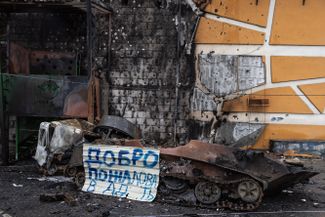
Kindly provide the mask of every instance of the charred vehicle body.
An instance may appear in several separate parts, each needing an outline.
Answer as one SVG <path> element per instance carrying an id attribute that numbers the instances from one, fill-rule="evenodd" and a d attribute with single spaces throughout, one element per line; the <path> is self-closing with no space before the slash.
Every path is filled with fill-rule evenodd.
<path id="1" fill-rule="evenodd" d="M 68 119 L 68 120 L 48 122 L 41 122 L 38 137 L 38 142 L 34 158 L 37 162 L 41 169 L 44 174 L 53 175 L 58 172 L 64 172 L 66 175 L 71 176 L 75 175 L 73 171 L 76 169 L 69 168 L 69 163 L 74 150 L 78 147 L 82 147 L 82 143 L 85 142 L 85 138 L 87 138 L 87 135 L 93 134 L 92 131 L 94 127 L 92 124 L 84 120 Z"/>
<path id="2" fill-rule="evenodd" d="M 125 119 L 118 116 L 103 116 L 100 122 L 95 126 L 89 122 L 83 120 L 71 119 L 59 121 L 47 122 L 42 122 L 40 126 L 36 151 L 34 158 L 37 162 L 42 172 L 47 175 L 53 175 L 60 172 L 69 177 L 74 177 L 76 183 L 78 187 L 82 187 L 84 180 L 84 172 L 82 155 L 82 151 L 84 142 L 100 141 L 106 143 L 113 139 L 117 140 L 122 139 L 139 139 L 141 132 L 135 125 Z"/>
<path id="3" fill-rule="evenodd" d="M 318 173 L 312 171 L 308 171 L 301 166 L 287 164 L 286 162 L 281 162 L 278 157 L 267 153 L 248 150 L 242 150 L 221 145 L 204 143 L 199 141 L 192 141 L 186 145 L 174 148 L 160 149 L 161 161 L 161 183 L 160 188 L 162 197 L 168 201 L 178 201 L 182 204 L 189 205 L 195 205 L 214 208 L 226 208 L 234 210 L 253 210 L 259 206 L 265 193 L 270 192 L 278 191 L 282 189 L 307 180 Z"/>
<path id="4" fill-rule="evenodd" d="M 278 191 L 282 189 L 307 180 L 319 173 L 307 170 L 301 165 L 289 163 L 275 154 L 251 150 L 247 150 L 215 144 L 204 143 L 200 141 L 193 140 L 186 145 L 172 148 L 160 148 L 160 180 L 158 190 L 158 200 L 169 201 L 173 203 L 177 202 L 181 205 L 199 206 L 210 208 L 223 208 L 235 210 L 253 210 L 259 206 L 265 193 Z M 130 146 L 145 147 L 144 141 L 139 139 L 141 134 L 140 130 L 132 123 L 120 117 L 114 116 L 105 116 L 98 125 L 94 126 L 86 122 L 74 120 L 48 123 L 42 123 L 39 132 L 39 142 L 35 158 L 46 173 L 52 176 L 60 167 L 67 176 L 73 177 L 77 186 L 81 188 L 85 181 L 85 172 L 83 166 L 83 143 L 87 141 L 93 144 L 103 144 L 115 146 Z M 61 135 L 61 140 L 55 139 Z"/>

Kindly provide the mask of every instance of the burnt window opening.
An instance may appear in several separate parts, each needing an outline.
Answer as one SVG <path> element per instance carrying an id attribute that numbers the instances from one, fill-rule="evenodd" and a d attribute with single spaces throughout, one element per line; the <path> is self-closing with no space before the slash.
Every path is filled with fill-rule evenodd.
<path id="1" fill-rule="evenodd" d="M 163 7 L 167 5 L 164 4 L 164 0 L 154 0 L 154 3 L 157 8 L 165 8 Z"/>
<path id="2" fill-rule="evenodd" d="M 31 13 L 12 13 L 8 21 L 10 28 L 9 32 L 10 34 L 9 45 L 10 51 L 9 60 L 10 62 L 8 72 L 15 74 L 57 75 L 62 76 L 68 73 L 74 76 L 84 75 L 88 75 L 86 63 L 87 49 L 85 48 L 87 33 L 87 28 L 85 20 L 85 14 L 81 13 L 69 13 L 71 14 L 57 12 L 49 13 L 41 13 L 33 12 Z"/>
<path id="3" fill-rule="evenodd" d="M 128 0 L 121 0 L 121 4 L 126 6 L 127 4 L 128 6 Z"/>

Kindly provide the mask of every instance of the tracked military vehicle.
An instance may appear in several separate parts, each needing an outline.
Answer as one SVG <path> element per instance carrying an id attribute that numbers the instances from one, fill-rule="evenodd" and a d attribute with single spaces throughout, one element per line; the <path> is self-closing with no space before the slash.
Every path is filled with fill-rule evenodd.
<path id="1" fill-rule="evenodd" d="M 186 145 L 173 148 L 160 148 L 160 178 L 158 190 L 158 200 L 169 201 L 174 204 L 212 208 L 223 208 L 241 211 L 256 209 L 261 203 L 264 195 L 269 192 L 275 192 L 287 187 L 307 180 L 318 173 L 314 171 L 307 170 L 300 164 L 289 163 L 274 154 L 252 150 L 247 150 L 215 144 L 211 144 L 193 140 Z M 140 135 L 138 128 L 131 123 L 122 118 L 113 116 L 107 116 L 94 128 L 92 134 L 80 127 L 77 137 L 70 133 L 78 131 L 66 130 L 62 131 L 62 138 L 76 138 L 80 140 L 83 134 L 87 141 L 92 141 L 94 145 L 98 143 L 116 146 L 135 146 L 144 149 L 143 141 L 138 139 Z M 85 174 L 83 166 L 83 143 L 69 142 L 63 143 L 69 145 L 67 150 L 72 150 L 66 163 L 61 163 L 67 176 L 73 177 L 77 186 L 81 188 L 85 181 Z M 43 168 L 53 168 L 54 163 L 53 159 L 60 159 L 57 152 L 50 152 L 53 138 L 47 140 L 51 142 L 44 143 L 41 135 L 48 135 L 49 130 L 44 133 L 40 132 L 40 143 L 35 158 L 44 165 L 51 165 Z M 67 155 L 66 149 L 62 149 L 62 154 Z M 60 132 L 57 126 L 54 131 Z M 56 147 L 61 143 L 55 143 Z"/>
<path id="2" fill-rule="evenodd" d="M 177 202 L 184 205 L 197 206 L 215 208 L 225 208 L 235 210 L 253 210 L 259 206 L 265 193 L 278 191 L 294 184 L 305 181 L 319 173 L 312 171 L 308 171 L 300 165 L 295 165 L 289 164 L 284 161 L 280 161 L 278 157 L 264 152 L 242 150 L 221 145 L 204 143 L 199 141 L 191 141 L 188 145 L 172 148 L 160 149 L 161 162 L 160 167 L 161 182 L 159 187 L 160 193 L 159 197 L 165 201 Z"/>

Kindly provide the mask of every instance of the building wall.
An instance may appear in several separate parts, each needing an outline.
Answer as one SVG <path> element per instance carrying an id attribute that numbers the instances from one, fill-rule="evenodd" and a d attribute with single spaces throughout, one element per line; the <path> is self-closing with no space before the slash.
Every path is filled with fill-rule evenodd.
<path id="1" fill-rule="evenodd" d="M 160 144 L 168 143 L 174 137 L 174 120 L 176 120 L 177 143 L 182 143 L 189 139 L 199 139 L 209 141 L 212 137 L 215 142 L 232 145 L 252 145 L 256 148 L 268 149 L 272 140 L 325 141 L 325 136 L 321 133 L 325 122 L 324 112 L 325 108 L 325 63 L 323 11 L 325 4 L 323 0 L 258 0 L 218 0 L 204 1 L 200 8 L 206 13 L 201 16 L 195 33 L 194 28 L 198 16 L 193 12 L 191 1 L 183 1 L 181 21 L 177 19 L 178 8 L 174 1 L 164 0 L 106 0 L 112 9 L 111 33 L 106 26 L 108 20 L 101 16 L 97 17 L 97 29 L 94 56 L 96 76 L 102 77 L 102 114 L 121 115 L 139 126 L 142 130 L 144 138 L 153 140 Z M 47 45 L 48 49 L 62 48 L 69 52 L 70 46 L 80 49 L 80 44 L 85 44 L 84 39 L 76 43 L 61 44 L 52 42 Z M 178 106 L 176 96 L 176 75 L 179 68 L 180 74 Z M 26 41 L 27 46 L 32 46 L 39 35 L 30 34 L 33 40 Z M 21 41 L 26 39 L 13 29 L 16 39 Z M 191 52 L 191 38 L 195 40 L 195 53 Z M 180 57 L 177 56 L 177 43 L 180 44 Z M 63 28 L 54 38 L 62 34 L 67 34 Z M 111 42 L 110 59 L 107 52 Z M 111 61 L 108 68 L 106 60 Z"/>
<path id="2" fill-rule="evenodd" d="M 172 3 L 159 5 L 159 1 L 145 0 L 135 0 L 133 1 L 111 1 L 111 6 L 113 9 L 112 32 L 111 69 L 108 76 L 109 84 L 109 114 L 122 115 L 130 121 L 138 125 L 142 130 L 144 137 L 155 141 L 162 144 L 173 138 L 174 128 L 173 121 L 175 117 L 176 105 L 176 97 L 175 93 L 176 85 L 176 72 L 178 64 L 177 51 L 177 45 L 176 14 L 175 7 Z M 185 43 L 183 43 L 180 61 L 181 66 L 180 77 L 180 86 L 179 103 L 177 115 L 177 137 L 182 143 L 188 136 L 188 127 L 186 123 L 189 113 L 189 108 L 191 89 L 193 78 L 191 70 L 194 62 L 184 54 L 184 49 Z M 185 15 L 183 19 L 189 19 L 193 13 L 188 9 L 186 5 L 183 5 Z M 188 37 L 187 32 L 185 28 L 189 28 L 195 24 L 191 22 L 183 23 L 187 24 L 183 27 L 184 37 Z M 190 15 L 187 18 L 186 12 Z"/>
<path id="3" fill-rule="evenodd" d="M 243 0 L 233 1 L 213 0 L 204 10 L 209 13 L 201 18 L 196 36 L 196 55 L 198 60 L 202 59 L 206 61 L 197 62 L 197 71 L 196 88 L 208 87 L 204 82 L 210 79 L 214 82 L 220 81 L 220 76 L 216 77 L 212 75 L 221 70 L 221 74 L 229 73 L 217 62 L 207 62 L 207 60 L 218 59 L 222 57 L 253 58 L 261 58 L 264 70 L 257 74 L 253 66 L 253 62 L 247 61 L 249 67 L 244 72 L 246 80 L 251 80 L 250 84 L 255 84 L 239 91 L 232 91 L 228 97 L 223 96 L 214 91 L 203 88 L 203 93 L 211 99 L 216 98 L 224 102 L 221 109 L 225 122 L 232 123 L 232 128 L 223 123 L 221 128 L 227 128 L 232 132 L 231 139 L 222 138 L 223 141 L 231 142 L 236 136 L 238 140 L 255 132 L 261 125 L 265 127 L 260 136 L 256 137 L 254 142 L 248 144 L 259 149 L 269 149 L 271 141 L 324 141 L 325 137 L 322 131 L 325 126 L 324 115 L 325 103 L 325 70 L 324 66 L 325 60 L 325 37 L 324 24 L 321 20 L 324 16 L 322 11 L 325 7 L 325 2 L 320 0 L 310 0 L 306 1 L 294 0 Z M 203 121 L 209 121 L 215 117 L 209 106 L 193 110 L 194 118 Z M 207 116 L 203 120 L 197 112 L 206 112 Z M 216 84 L 213 90 L 223 88 L 222 84 Z M 200 79 L 201 74 L 208 74 L 204 80 Z M 239 81 L 231 79 L 228 86 Z"/>

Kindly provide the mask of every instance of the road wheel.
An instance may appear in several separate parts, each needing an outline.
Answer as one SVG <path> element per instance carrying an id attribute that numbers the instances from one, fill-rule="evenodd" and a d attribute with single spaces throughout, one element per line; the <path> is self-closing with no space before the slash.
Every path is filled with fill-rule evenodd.
<path id="1" fill-rule="evenodd" d="M 177 193 L 181 193 L 187 190 L 188 186 L 187 182 L 184 180 L 173 177 L 164 177 L 163 180 L 164 183 L 167 188 L 168 189 L 172 191 Z"/>
<path id="2" fill-rule="evenodd" d="M 215 203 L 220 199 L 221 195 L 221 189 L 216 183 L 208 182 L 200 182 L 196 185 L 195 190 L 195 195 L 198 201 L 204 204 L 211 204 Z"/>
<path id="3" fill-rule="evenodd" d="M 85 182 L 85 173 L 83 172 L 78 172 L 75 177 L 74 182 L 75 180 L 75 183 L 80 190 L 83 186 Z"/>
<path id="4" fill-rule="evenodd" d="M 75 167 L 71 167 L 67 166 L 65 169 L 65 172 L 66 176 L 71 177 L 75 177 L 77 173 L 77 168 Z"/>
<path id="5" fill-rule="evenodd" d="M 250 203 L 255 202 L 259 199 L 262 193 L 262 189 L 261 187 L 256 181 L 252 180 L 247 180 L 240 182 L 240 184 L 238 186 L 238 193 L 241 199 L 246 202 Z"/>

